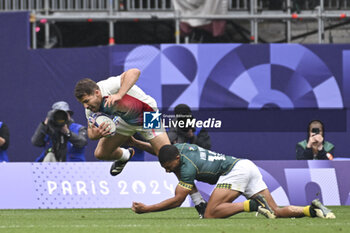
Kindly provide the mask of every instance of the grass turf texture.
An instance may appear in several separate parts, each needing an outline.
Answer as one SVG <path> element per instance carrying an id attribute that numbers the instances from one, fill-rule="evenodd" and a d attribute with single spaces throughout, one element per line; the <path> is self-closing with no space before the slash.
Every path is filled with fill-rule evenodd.
<path id="1" fill-rule="evenodd" d="M 179 208 L 163 212 L 145 214 L 139 215 L 132 212 L 131 209 L 83 209 L 37 210 L 0 210 L 0 232 L 13 233 L 39 233 L 43 232 L 48 233 L 64 232 L 68 233 L 83 232 L 85 233 L 94 232 L 102 233 L 107 232 L 118 232 L 143 233 L 150 232 L 154 233 L 171 232 L 181 233 L 186 232 L 193 232 L 207 233 L 218 232 L 222 233 L 227 232 L 255 232 L 264 233 L 273 232 L 284 233 L 295 232 L 302 233 L 315 232 L 319 233 L 324 232 L 350 232 L 350 206 L 336 206 L 330 207 L 336 215 L 337 219 L 304 218 L 290 219 L 267 219 L 260 214 L 257 218 L 254 213 L 241 213 L 226 219 L 197 219 L 197 213 L 194 208 Z"/>

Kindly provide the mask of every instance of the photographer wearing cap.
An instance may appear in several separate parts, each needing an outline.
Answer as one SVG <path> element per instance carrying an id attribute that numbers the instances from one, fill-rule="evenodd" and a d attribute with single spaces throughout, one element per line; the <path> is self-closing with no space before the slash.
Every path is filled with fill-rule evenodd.
<path id="1" fill-rule="evenodd" d="M 335 146 L 329 142 L 324 140 L 324 126 L 322 122 L 318 120 L 314 120 L 309 123 L 308 128 L 308 139 L 300 142 L 296 145 L 296 158 L 299 160 L 333 160 L 333 154 Z"/>
<path id="2" fill-rule="evenodd" d="M 41 154 L 35 161 L 38 162 L 52 162 L 75 161 L 85 161 L 85 147 L 87 144 L 87 128 L 74 122 L 71 117 L 74 113 L 70 109 L 68 103 L 62 101 L 52 104 L 52 109 L 48 113 L 45 121 L 40 123 L 31 139 L 32 144 L 39 147 L 44 147 L 44 150 Z"/>

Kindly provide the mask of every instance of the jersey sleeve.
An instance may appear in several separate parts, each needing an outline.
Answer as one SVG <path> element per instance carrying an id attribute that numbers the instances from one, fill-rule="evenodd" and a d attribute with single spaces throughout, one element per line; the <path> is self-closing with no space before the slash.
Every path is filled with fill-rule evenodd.
<path id="1" fill-rule="evenodd" d="M 85 115 L 88 122 L 88 126 L 91 126 L 91 123 L 89 121 L 89 116 L 91 116 L 92 112 L 91 110 L 87 109 L 85 109 Z"/>
<path id="2" fill-rule="evenodd" d="M 87 120 L 88 120 L 90 115 L 92 114 L 91 110 L 87 109 L 85 109 L 85 115 Z"/>
<path id="3" fill-rule="evenodd" d="M 191 190 L 192 189 L 194 185 L 194 181 L 196 176 L 197 171 L 196 168 L 191 165 L 187 164 L 188 165 L 183 166 L 181 170 L 181 177 L 179 183 L 179 185 L 183 187 L 184 188 Z"/>
<path id="4" fill-rule="evenodd" d="M 115 94 L 119 91 L 121 84 L 121 77 L 120 75 L 118 76 L 114 76 L 107 79 L 99 82 L 97 83 L 100 88 L 103 97 L 104 96 Z"/>

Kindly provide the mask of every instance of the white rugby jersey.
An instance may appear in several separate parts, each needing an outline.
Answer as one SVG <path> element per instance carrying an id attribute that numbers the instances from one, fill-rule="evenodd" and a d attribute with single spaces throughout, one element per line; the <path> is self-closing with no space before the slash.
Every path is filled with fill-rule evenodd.
<path id="1" fill-rule="evenodd" d="M 96 82 L 100 89 L 103 99 L 99 111 L 109 115 L 120 116 L 126 123 L 133 125 L 143 125 L 143 111 L 156 111 L 157 107 L 156 101 L 150 96 L 144 93 L 144 91 L 135 84 L 130 89 L 123 97 L 120 101 L 117 102 L 116 106 L 110 107 L 104 107 L 105 99 L 110 95 L 115 94 L 119 91 L 120 87 L 121 79 L 121 76 L 114 76 L 102 81 Z M 85 111 L 87 119 L 92 113 L 91 110 L 87 109 Z"/>

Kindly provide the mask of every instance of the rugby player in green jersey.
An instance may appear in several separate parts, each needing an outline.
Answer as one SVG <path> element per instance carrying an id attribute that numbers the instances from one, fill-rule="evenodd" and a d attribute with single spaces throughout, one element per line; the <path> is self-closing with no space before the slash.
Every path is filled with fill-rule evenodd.
<path id="1" fill-rule="evenodd" d="M 168 199 L 153 205 L 147 205 L 137 202 L 133 202 L 132 209 L 135 213 L 145 213 L 149 212 L 162 211 L 178 207 L 181 205 L 194 186 L 194 180 L 205 182 L 211 184 L 216 184 L 216 187 L 212 193 L 207 205 L 204 216 L 206 218 L 225 218 L 241 212 L 249 212 L 256 211 L 268 218 L 285 217 L 301 217 L 305 216 L 327 218 L 335 218 L 335 215 L 328 209 L 317 199 L 312 201 L 311 205 L 303 207 L 299 206 L 290 206 L 279 208 L 272 197 L 266 185 L 258 168 L 252 161 L 245 159 L 239 159 L 231 156 L 227 156 L 204 149 L 193 144 L 184 144 L 165 145 L 161 148 L 159 154 L 159 160 L 162 166 L 166 171 L 175 173 L 179 179 L 179 183 L 176 188 L 174 197 Z M 241 195 L 244 195 L 248 200 L 238 203 L 231 203 Z"/>

